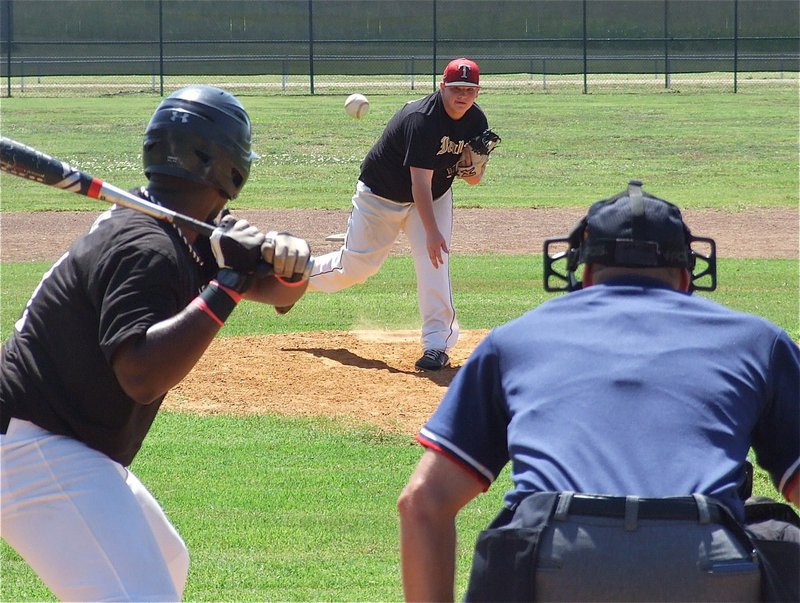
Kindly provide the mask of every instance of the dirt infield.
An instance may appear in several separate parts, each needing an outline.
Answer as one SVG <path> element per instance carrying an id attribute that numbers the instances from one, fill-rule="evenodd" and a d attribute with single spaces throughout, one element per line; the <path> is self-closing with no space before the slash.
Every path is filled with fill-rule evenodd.
<path id="1" fill-rule="evenodd" d="M 325 415 L 374 424 L 385 430 L 414 434 L 435 407 L 454 374 L 487 331 L 465 331 L 453 353 L 453 367 L 437 373 L 416 373 L 413 365 L 420 352 L 417 331 L 358 331 L 354 332 L 316 332 L 252 337 L 218 338 L 185 381 L 168 395 L 165 407 L 201 413 L 268 413 L 302 415 Z M 541 253 L 544 237 L 565 235 L 585 211 L 581 209 L 456 209 L 452 250 L 454 254 L 489 253 L 508 254 Z M 787 208 L 730 213 L 714 210 L 686 211 L 684 217 L 695 234 L 716 239 L 720 258 L 798 258 L 798 210 Z M 54 260 L 62 254 L 70 242 L 86 230 L 97 214 L 80 212 L 0 213 L 0 261 Z M 338 244 L 326 241 L 325 236 L 346 230 L 347 211 L 305 210 L 262 210 L 235 212 L 265 230 L 287 230 L 308 239 L 315 255 L 335 249 Z M 392 252 L 401 255 L 409 250 L 402 236 Z"/>
<path id="2" fill-rule="evenodd" d="M 454 215 L 453 254 L 488 253 L 541 254 L 543 240 L 548 237 L 564 236 L 584 213 L 584 209 L 457 209 Z M 719 257 L 758 258 L 798 258 L 798 211 L 790 208 L 751 210 L 734 213 L 712 210 L 684 211 L 684 218 L 695 234 L 716 239 Z M 53 260 L 60 256 L 72 240 L 87 230 L 97 214 L 89 212 L 52 212 L 18 213 L 0 213 L 0 261 Z M 337 248 L 338 244 L 326 241 L 325 236 L 345 231 L 349 212 L 337 210 L 243 210 L 235 213 L 265 230 L 287 230 L 309 240 L 314 253 L 318 255 Z M 407 244 L 402 234 L 393 251 L 398 254 L 407 253 Z"/>

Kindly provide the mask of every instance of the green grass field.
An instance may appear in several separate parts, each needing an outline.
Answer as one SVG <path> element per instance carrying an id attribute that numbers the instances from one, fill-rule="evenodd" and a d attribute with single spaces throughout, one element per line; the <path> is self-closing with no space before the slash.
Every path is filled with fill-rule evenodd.
<path id="1" fill-rule="evenodd" d="M 184 598 L 194 601 L 395 601 L 401 599 L 396 498 L 422 451 L 409 437 L 325 419 L 201 417 L 163 411 L 132 468 L 161 503 L 188 544 L 193 564 Z M 798 94 L 775 90 L 748 94 L 502 95 L 488 92 L 479 99 L 502 138 L 485 184 L 461 193 L 460 207 L 580 207 L 623 188 L 629 177 L 643 178 L 648 189 L 687 208 L 736 209 L 798 206 Z M 409 97 L 375 96 L 369 117 L 356 122 L 344 116 L 341 97 L 241 97 L 254 119 L 255 145 L 261 156 L 236 208 L 291 207 L 347 208 L 360 160 L 393 111 Z M 112 98 L 2 99 L 0 119 L 2 134 L 38 148 L 124 188 L 142 183 L 140 151 L 143 128 L 158 101 L 157 97 L 121 96 Z M 405 328 L 417 322 L 410 259 L 391 257 L 378 275 L 365 284 L 332 296 L 306 296 L 303 310 L 276 320 L 273 310 L 250 304 L 237 310 L 223 331 L 224 336 L 287 331 L 348 329 L 366 312 L 383 328 Z M 541 257 L 475 255 L 454 257 L 452 267 L 460 319 L 465 329 L 488 328 L 515 317 L 550 297 L 541 290 Z M 724 258 L 719 261 L 720 287 L 710 298 L 769 318 L 800 340 L 798 260 L 739 260 Z M 5 211 L 72 209 L 98 211 L 97 202 L 0 175 L 0 210 Z M 5 339 L 48 263 L 26 262 L 0 265 L 0 339 Z M 496 513 L 510 481 L 505 473 L 496 485 L 469 505 L 459 520 L 458 595 L 464 592 L 474 538 Z M 0 601 L 53 601 L 52 595 L 4 543 L 0 547 Z M 765 474 L 757 473 L 755 492 L 776 496 Z"/>
<path id="2" fill-rule="evenodd" d="M 685 208 L 728 208 L 796 206 L 798 186 L 797 153 L 798 91 L 774 91 L 761 94 L 675 94 L 573 95 L 563 96 L 504 94 L 488 91 L 479 98 L 493 128 L 503 137 L 484 184 L 461 196 L 461 207 L 539 207 L 586 206 L 592 201 L 622 189 L 629 178 L 639 177 L 649 189 Z M 241 97 L 253 119 L 255 149 L 262 157 L 254 165 L 248 185 L 232 207 L 348 208 L 360 162 L 393 112 L 411 96 L 373 96 L 369 116 L 357 121 L 345 116 L 342 97 Z M 159 97 L 121 96 L 112 98 L 2 99 L 2 133 L 48 153 L 122 188 L 142 185 L 141 144 L 143 131 Z M 97 201 L 46 190 L 6 175 L 0 177 L 3 210 L 96 209 Z"/>

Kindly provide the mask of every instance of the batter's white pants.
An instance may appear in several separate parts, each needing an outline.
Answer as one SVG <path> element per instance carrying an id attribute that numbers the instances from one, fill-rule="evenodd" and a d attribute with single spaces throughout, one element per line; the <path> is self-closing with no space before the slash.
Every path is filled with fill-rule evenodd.
<path id="1" fill-rule="evenodd" d="M 188 574 L 189 560 L 185 544 L 154 498 L 131 472 L 105 455 L 69 437 L 55 435 L 29 422 L 11 418 L 7 433 L 0 436 L 0 535 L 29 564 L 55 596 L 64 601 L 180 601 Z"/>
<path id="2" fill-rule="evenodd" d="M 444 262 L 435 269 L 428 255 L 425 230 L 414 203 L 398 203 L 374 194 L 364 183 L 359 181 L 352 199 L 352 209 L 343 246 L 338 250 L 316 258 L 310 277 L 309 291 L 335 292 L 363 282 L 379 271 L 401 231 L 405 233 L 411 249 L 416 273 L 419 310 L 422 321 L 421 340 L 423 349 L 448 350 L 455 346 L 460 334 L 453 301 L 449 267 L 449 254 L 442 253 Z M 452 191 L 448 190 L 444 195 L 434 200 L 433 207 L 436 223 L 449 248 L 451 243 L 453 206 Z"/>

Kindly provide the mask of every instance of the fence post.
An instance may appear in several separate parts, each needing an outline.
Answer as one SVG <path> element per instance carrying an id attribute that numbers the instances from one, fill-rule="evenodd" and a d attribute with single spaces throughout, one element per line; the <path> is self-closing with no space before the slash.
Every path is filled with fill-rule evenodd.
<path id="1" fill-rule="evenodd" d="M 542 60 L 542 68 L 543 86 L 543 90 L 547 91 L 547 77 L 546 60 L 544 57 Z"/>
<path id="2" fill-rule="evenodd" d="M 159 0 L 158 11 L 159 9 L 158 18 L 159 40 L 159 93 L 162 98 L 164 95 L 164 47 L 163 24 L 163 0 Z"/>
<path id="3" fill-rule="evenodd" d="M 583 93 L 587 95 L 588 89 L 588 66 L 587 43 L 588 45 L 587 36 L 587 0 L 583 0 L 582 5 L 583 36 Z"/>
<path id="4" fill-rule="evenodd" d="M 738 87 L 738 0 L 734 0 L 734 21 L 733 25 L 734 29 L 734 47 L 733 51 L 734 57 L 733 65 L 734 77 L 734 93 L 737 93 Z"/>
<path id="5" fill-rule="evenodd" d="M 665 82 L 665 89 L 669 89 L 670 85 L 669 53 L 669 31 L 668 8 L 668 0 L 664 0 L 664 60 Z"/>
<path id="6" fill-rule="evenodd" d="M 433 20 L 432 25 L 433 29 L 432 52 L 432 72 L 433 76 L 432 91 L 436 90 L 436 70 L 437 52 L 437 0 L 433 0 L 432 4 L 433 6 Z"/>
<path id="7" fill-rule="evenodd" d="M 11 76 L 12 54 L 12 34 L 13 30 L 12 25 L 12 0 L 6 0 L 5 4 L 6 10 L 5 20 L 6 26 L 7 59 L 7 96 L 11 98 Z"/>
<path id="8" fill-rule="evenodd" d="M 308 25 L 309 31 L 309 67 L 310 89 L 310 94 L 314 95 L 314 43 L 313 20 L 313 0 L 308 0 L 308 9 L 309 21 Z"/>

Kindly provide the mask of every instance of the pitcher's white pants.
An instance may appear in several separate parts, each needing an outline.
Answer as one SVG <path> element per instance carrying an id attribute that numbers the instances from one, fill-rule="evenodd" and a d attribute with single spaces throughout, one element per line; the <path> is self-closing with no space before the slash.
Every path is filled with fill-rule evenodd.
<path id="1" fill-rule="evenodd" d="M 56 597 L 63 601 L 180 601 L 188 574 L 189 560 L 185 544 L 152 495 L 131 472 L 105 455 L 72 438 L 53 434 L 29 422 L 11 418 L 7 434 L 0 436 L 0 535 L 32 568 Z"/>
<path id="2" fill-rule="evenodd" d="M 453 302 L 449 268 L 449 254 L 442 253 L 444 262 L 435 269 L 428 255 L 425 230 L 414 203 L 398 203 L 374 194 L 364 183 L 359 181 L 352 199 L 352 209 L 343 246 L 338 250 L 316 258 L 310 277 L 308 291 L 334 292 L 363 282 L 379 271 L 401 231 L 406 234 L 412 253 L 416 273 L 418 304 L 422 321 L 421 340 L 423 349 L 447 350 L 454 347 L 460 335 Z M 452 191 L 448 190 L 444 195 L 434 200 L 433 207 L 436 223 L 449 248 L 451 243 L 453 206 Z"/>

